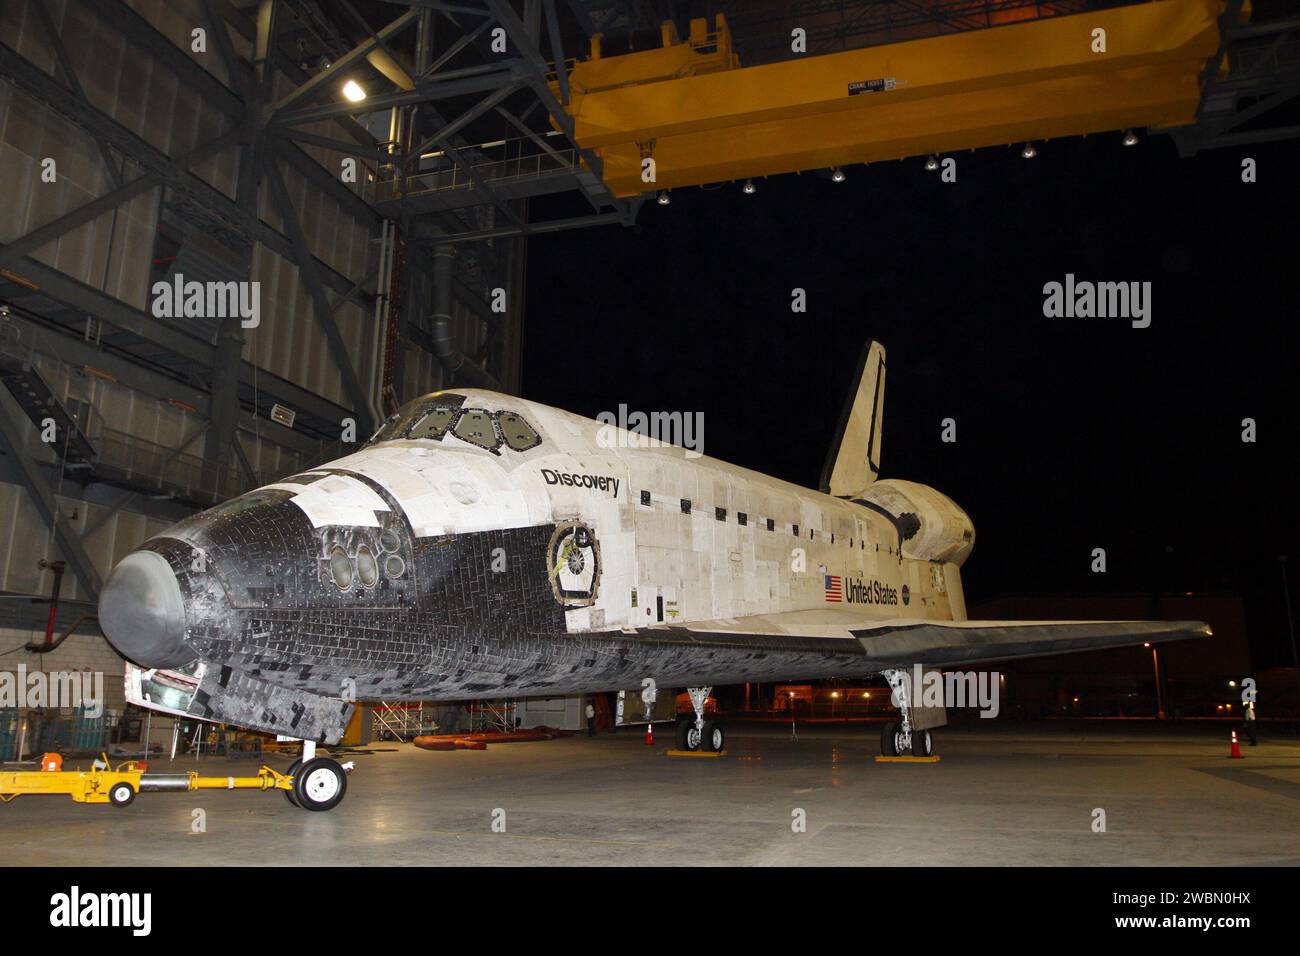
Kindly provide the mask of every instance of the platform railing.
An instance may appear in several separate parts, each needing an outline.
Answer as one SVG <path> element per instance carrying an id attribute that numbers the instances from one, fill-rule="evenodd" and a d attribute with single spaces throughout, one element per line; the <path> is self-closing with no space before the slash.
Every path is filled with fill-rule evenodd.
<path id="1" fill-rule="evenodd" d="M 58 354 L 56 347 L 35 328 L 20 328 L 17 324 L 7 318 L 0 318 L 0 355 L 30 368 L 36 368 L 41 355 L 52 357 L 56 362 Z"/>
<path id="2" fill-rule="evenodd" d="M 570 148 L 523 153 L 524 144 L 531 144 L 527 138 L 520 138 L 474 149 L 503 148 L 508 154 L 514 146 L 520 150 L 519 154 L 467 164 L 473 176 L 458 164 L 449 164 L 445 168 L 401 176 L 392 175 L 391 170 L 381 170 L 380 177 L 370 190 L 374 202 L 388 202 L 452 191 L 478 188 L 482 183 L 499 184 L 540 178 L 552 175 L 577 172 L 581 168 L 576 149 Z"/>

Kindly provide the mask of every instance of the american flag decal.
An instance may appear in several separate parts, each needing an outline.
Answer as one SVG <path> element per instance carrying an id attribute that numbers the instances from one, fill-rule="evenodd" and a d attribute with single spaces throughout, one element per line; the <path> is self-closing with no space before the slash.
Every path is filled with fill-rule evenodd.
<path id="1" fill-rule="evenodd" d="M 840 603 L 843 601 L 842 580 L 841 576 L 825 575 L 825 600 L 830 603 Z"/>

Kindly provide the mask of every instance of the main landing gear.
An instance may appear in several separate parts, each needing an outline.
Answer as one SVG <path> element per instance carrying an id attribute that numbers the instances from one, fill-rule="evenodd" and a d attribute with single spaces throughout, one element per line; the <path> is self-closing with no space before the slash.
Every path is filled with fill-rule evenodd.
<path id="1" fill-rule="evenodd" d="M 295 807 L 312 811 L 327 811 L 338 805 L 344 798 L 347 788 L 347 776 L 355 767 L 351 761 L 342 764 L 330 757 L 316 757 L 316 741 L 303 741 L 303 755 L 289 766 L 287 774 L 293 778 L 292 789 L 284 791 L 286 800 Z"/>
<path id="2" fill-rule="evenodd" d="M 721 720 L 716 718 L 705 721 L 704 716 L 704 706 L 712 687 L 707 687 L 687 688 L 694 711 L 694 717 L 680 718 L 676 730 L 676 749 L 683 751 L 695 751 L 722 752 L 725 746 L 725 731 Z"/>
<path id="3" fill-rule="evenodd" d="M 898 757 L 910 750 L 913 757 L 931 757 L 934 752 L 933 738 L 929 730 L 917 730 L 913 728 L 911 717 L 910 684 L 906 670 L 891 669 L 882 672 L 891 687 L 893 699 L 900 711 L 901 721 L 889 721 L 882 727 L 881 752 L 884 757 Z"/>

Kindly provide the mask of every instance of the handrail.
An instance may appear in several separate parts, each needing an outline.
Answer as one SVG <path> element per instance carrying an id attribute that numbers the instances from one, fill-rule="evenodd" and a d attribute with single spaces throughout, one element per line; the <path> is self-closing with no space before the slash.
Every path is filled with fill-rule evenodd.
<path id="1" fill-rule="evenodd" d="M 511 157 L 473 164 L 469 167 L 480 181 L 490 183 L 538 179 L 544 176 L 575 172 L 579 167 L 577 149 L 557 149 L 550 153 L 539 152 L 525 156 Z M 453 164 L 441 169 L 433 170 L 401 178 L 387 179 L 376 183 L 375 200 L 381 201 L 475 188 L 480 185 L 459 166 Z"/>

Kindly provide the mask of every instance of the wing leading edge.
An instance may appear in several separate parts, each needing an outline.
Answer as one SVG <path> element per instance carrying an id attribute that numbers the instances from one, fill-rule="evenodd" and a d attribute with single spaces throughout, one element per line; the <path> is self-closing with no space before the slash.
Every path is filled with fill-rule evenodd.
<path id="1" fill-rule="evenodd" d="M 883 668 L 920 663 L 933 666 L 981 663 L 1211 636 L 1210 626 L 1198 621 L 937 621 L 921 619 L 866 621 L 848 609 L 829 608 L 638 629 L 644 639 L 710 644 L 767 646 L 865 656 L 863 663 Z"/>
<path id="2" fill-rule="evenodd" d="M 990 662 L 1133 645 L 1140 642 L 1160 642 L 1211 636 L 1211 628 L 1202 622 L 1126 621 L 965 621 L 961 622 L 895 621 L 852 631 L 870 660 L 889 665 L 923 663 L 935 666 Z"/>

